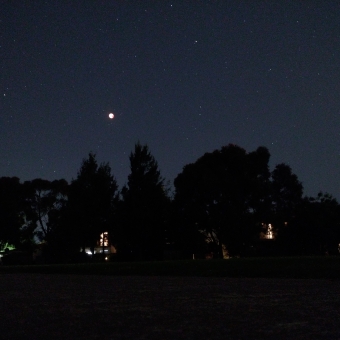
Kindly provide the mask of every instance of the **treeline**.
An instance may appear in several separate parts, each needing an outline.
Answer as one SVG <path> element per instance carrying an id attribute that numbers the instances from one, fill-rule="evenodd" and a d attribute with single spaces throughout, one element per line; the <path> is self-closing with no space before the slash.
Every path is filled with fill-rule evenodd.
<path id="1" fill-rule="evenodd" d="M 64 179 L 52 181 L 37 179 L 21 183 L 19 177 L 0 177 L 0 247 L 2 251 L 10 245 L 24 251 L 33 251 L 39 242 L 43 242 L 43 256 L 46 262 L 75 261 L 88 248 L 94 251 L 101 233 L 108 232 L 110 242 L 117 251 L 114 257 L 118 260 L 160 260 L 164 258 L 196 258 L 232 256 L 305 255 L 338 254 L 340 239 L 340 205 L 330 194 L 319 193 L 316 197 L 304 197 L 302 184 L 287 164 L 278 164 L 271 172 L 269 168 L 270 153 L 264 146 L 248 153 L 241 147 L 231 144 L 213 152 L 205 154 L 194 163 L 186 165 L 174 181 L 173 194 L 161 174 L 157 163 L 146 145 L 137 144 L 129 156 L 130 172 L 125 186 L 120 190 L 108 163 L 98 164 L 95 155 L 91 153 L 82 163 L 76 178 L 69 183 Z"/>

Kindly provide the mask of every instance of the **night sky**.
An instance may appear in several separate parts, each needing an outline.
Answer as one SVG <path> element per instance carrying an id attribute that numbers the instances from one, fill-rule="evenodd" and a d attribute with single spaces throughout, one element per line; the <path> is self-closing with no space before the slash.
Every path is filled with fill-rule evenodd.
<path id="1" fill-rule="evenodd" d="M 206 153 L 232 142 L 250 151 L 265 145 L 271 153 L 271 170 L 277 163 L 286 162 L 303 183 L 306 195 L 316 195 L 320 189 L 340 198 L 340 7 L 339 1 L 165 1 L 0 1 L 0 86 L 0 176 L 18 176 L 22 181 L 37 178 L 70 180 L 76 177 L 82 161 L 93 150 L 99 162 L 109 162 L 120 187 L 126 182 L 129 171 L 129 155 L 137 141 L 147 144 L 158 162 L 163 176 L 171 183 L 184 166 Z M 108 119 L 109 112 L 116 114 L 113 120 Z"/>

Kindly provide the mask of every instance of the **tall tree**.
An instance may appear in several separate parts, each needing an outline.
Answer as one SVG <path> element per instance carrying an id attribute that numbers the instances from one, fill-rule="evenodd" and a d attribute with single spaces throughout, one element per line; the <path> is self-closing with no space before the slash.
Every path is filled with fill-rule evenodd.
<path id="1" fill-rule="evenodd" d="M 22 186 L 18 177 L 1 177 L 0 180 L 0 249 L 5 248 L 8 243 L 19 246 L 21 237 L 21 229 L 24 224 L 23 208 L 24 208 L 23 201 L 24 203 Z"/>
<path id="2" fill-rule="evenodd" d="M 293 212 L 295 208 L 301 201 L 303 193 L 303 185 L 298 179 L 297 175 L 293 173 L 291 168 L 288 164 L 281 163 L 276 166 L 271 175 L 271 186 L 272 190 L 271 191 L 273 206 L 275 213 L 281 215 L 279 216 L 283 218 L 292 216 Z"/>
<path id="3" fill-rule="evenodd" d="M 0 248 L 3 248 L 8 243 L 13 245 L 17 248 L 28 250 L 32 249 L 34 245 L 34 234 L 36 227 L 36 220 L 29 204 L 28 203 L 32 193 L 24 184 L 20 183 L 19 177 L 2 177 L 0 180 Z"/>
<path id="4" fill-rule="evenodd" d="M 182 172 L 177 177 L 174 182 L 176 190 L 175 199 L 176 204 L 182 217 L 183 235 L 188 246 L 194 239 L 201 243 L 201 233 L 215 246 L 215 250 L 222 256 L 222 244 L 226 247 L 230 254 L 240 254 L 249 244 L 258 232 L 253 219 L 254 212 L 260 213 L 263 204 L 269 173 L 268 169 L 269 153 L 265 147 L 258 148 L 254 153 L 247 154 L 245 150 L 235 145 L 231 144 L 211 153 L 206 153 L 194 163 L 185 166 Z M 195 250 L 197 244 L 191 244 L 191 251 Z"/>
<path id="5" fill-rule="evenodd" d="M 291 167 L 286 164 L 282 163 L 275 166 L 271 174 L 271 188 L 270 195 L 272 207 L 271 217 L 269 222 L 272 224 L 273 230 L 279 236 L 287 235 L 287 225 L 291 225 L 297 210 L 302 201 L 303 189 L 303 185 L 298 179 L 297 175 L 293 174 Z"/>
<path id="6" fill-rule="evenodd" d="M 118 187 L 115 179 L 111 173 L 111 169 L 108 163 L 103 163 L 98 165 L 95 154 L 90 153 L 87 159 L 84 159 L 76 179 L 73 180 L 70 187 L 67 216 L 68 214 L 68 222 L 70 225 L 69 234 L 64 236 L 72 238 L 85 252 L 85 247 L 90 247 L 92 252 L 101 233 L 108 231 L 111 227 L 112 221 L 112 215 L 117 194 Z"/>
<path id="7" fill-rule="evenodd" d="M 153 260 L 162 258 L 164 246 L 164 232 L 166 227 L 167 217 L 167 211 L 170 202 L 165 187 L 164 179 L 161 175 L 156 160 L 151 154 L 147 145 L 142 145 L 138 142 L 135 146 L 134 152 L 130 154 L 130 172 L 127 185 L 122 190 L 122 202 L 120 212 L 121 227 L 118 239 L 121 252 L 129 252 L 130 258 L 141 260 Z"/>
<path id="8" fill-rule="evenodd" d="M 284 254 L 293 255 L 312 255 L 339 254 L 340 236 L 340 206 L 336 199 L 330 195 L 321 192 L 315 197 L 305 197 L 295 210 L 294 217 L 288 225 L 279 232 L 279 241 L 282 246 Z"/>
<path id="9" fill-rule="evenodd" d="M 38 227 L 36 233 L 40 240 L 48 241 L 53 228 L 55 219 L 60 215 L 62 207 L 66 204 L 67 198 L 68 183 L 64 179 L 52 181 L 44 180 L 39 178 L 31 181 L 26 181 L 24 185 L 28 194 L 26 198 L 26 202 L 29 206 L 31 210 L 31 217 Z"/>

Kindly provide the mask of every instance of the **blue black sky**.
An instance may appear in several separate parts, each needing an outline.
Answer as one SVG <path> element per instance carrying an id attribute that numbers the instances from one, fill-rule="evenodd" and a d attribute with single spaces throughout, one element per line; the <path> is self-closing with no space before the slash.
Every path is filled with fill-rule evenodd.
<path id="1" fill-rule="evenodd" d="M 316 195 L 320 189 L 340 198 L 340 5 L 338 1 L 192 1 L 98 1 L 0 1 L 0 85 L 0 176 L 17 176 L 23 180 L 38 178 L 71 180 L 76 177 L 82 160 L 91 151 L 96 152 L 99 162 L 109 162 L 120 186 L 126 182 L 129 171 L 129 154 L 138 140 L 149 147 L 159 164 L 163 177 L 172 182 L 185 164 L 192 162 L 205 153 L 233 142 L 251 152 L 259 146 L 266 146 L 271 154 L 271 168 L 282 162 L 288 163 L 303 183 L 306 195 Z M 113 120 L 108 119 L 109 112 L 116 114 Z"/>

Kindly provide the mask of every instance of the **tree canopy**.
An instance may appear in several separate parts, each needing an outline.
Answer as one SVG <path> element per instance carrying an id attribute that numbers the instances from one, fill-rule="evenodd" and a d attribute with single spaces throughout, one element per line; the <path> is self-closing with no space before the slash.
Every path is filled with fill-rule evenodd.
<path id="1" fill-rule="evenodd" d="M 150 152 L 148 146 L 137 143 L 133 151 L 130 155 L 130 171 L 127 184 L 122 190 L 122 200 L 120 208 L 120 231 L 118 237 L 118 242 L 125 251 L 126 255 L 135 259 L 145 260 L 158 259 L 162 258 L 162 254 L 164 246 L 164 233 L 167 216 L 167 208 L 169 201 L 165 187 L 164 179 L 161 175 L 157 162 Z"/>
<path id="2" fill-rule="evenodd" d="M 194 163 L 185 166 L 174 182 L 176 190 L 175 198 L 182 220 L 183 228 L 191 231 L 187 237 L 192 240 L 198 239 L 197 233 L 204 234 L 211 242 L 213 247 L 218 248 L 221 257 L 223 244 L 229 253 L 239 253 L 244 243 L 249 243 L 257 231 L 251 220 L 253 211 L 258 211 L 265 198 L 265 190 L 269 175 L 268 167 L 269 153 L 267 149 L 262 147 L 249 154 L 243 149 L 238 146 L 231 144 L 220 149 L 204 155 Z"/>
<path id="3" fill-rule="evenodd" d="M 18 177 L 1 177 L 0 180 L 0 249 L 2 249 L 9 243 L 18 246 L 20 245 L 21 235 L 21 230 L 25 222 L 24 207 L 25 209 L 24 200 L 24 193 Z"/>
<path id="4" fill-rule="evenodd" d="M 103 163 L 98 165 L 95 154 L 90 153 L 87 159 L 84 159 L 81 166 L 76 179 L 71 182 L 68 199 L 68 220 L 70 231 L 69 237 L 73 238 L 74 242 L 80 246 L 84 252 L 86 247 L 89 247 L 93 250 L 100 234 L 109 230 L 114 219 L 112 215 L 117 194 L 118 187 L 115 179 L 111 173 L 111 169 L 108 163 Z"/>
<path id="5" fill-rule="evenodd" d="M 108 231 L 111 244 L 115 246 L 117 260 L 161 260 L 167 251 L 173 250 L 180 253 L 180 258 L 199 257 L 246 256 L 340 254 L 340 205 L 334 197 L 326 193 L 320 193 L 315 197 L 303 197 L 303 186 L 288 164 L 278 163 L 271 172 L 269 166 L 270 154 L 267 148 L 262 146 L 250 152 L 233 143 L 206 153 L 190 164 L 185 165 L 174 181 L 174 196 L 170 197 L 168 189 L 157 162 L 147 146 L 137 142 L 129 157 L 130 171 L 126 183 L 120 191 L 108 163 L 98 164 L 95 154 L 91 153 L 82 162 L 76 177 L 69 185 L 64 179 L 50 181 L 39 178 L 21 183 L 18 177 L 0 177 L 0 251 L 11 244 L 20 249 L 32 250 L 35 242 L 44 241 L 45 261 L 69 261 L 77 254 L 90 248 L 93 254 L 101 234 Z"/>

